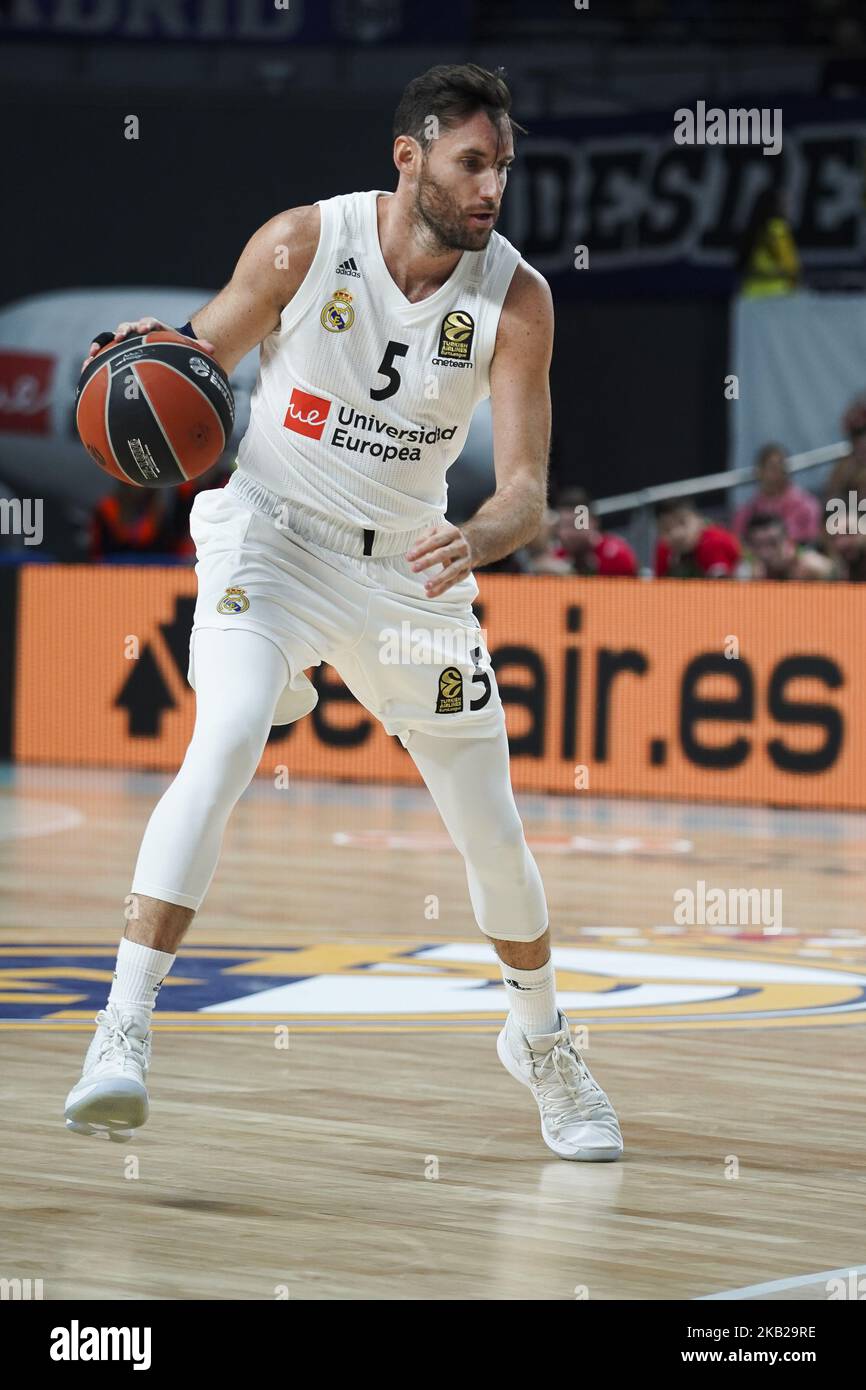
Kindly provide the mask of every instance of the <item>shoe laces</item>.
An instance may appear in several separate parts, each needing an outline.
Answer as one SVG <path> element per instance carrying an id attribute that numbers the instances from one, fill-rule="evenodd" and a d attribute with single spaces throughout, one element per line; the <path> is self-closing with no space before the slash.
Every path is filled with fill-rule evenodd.
<path id="1" fill-rule="evenodd" d="M 591 1119 L 595 1116 L 608 1115 L 608 1106 L 605 1095 L 591 1076 L 582 1059 L 570 1042 L 564 1044 L 558 1043 L 546 1054 L 533 1053 L 539 1098 L 549 1119 L 558 1126 L 576 1119 Z M 580 1113 L 575 1117 L 575 1108 Z"/>
<path id="2" fill-rule="evenodd" d="M 95 1021 L 103 1031 L 97 1061 L 114 1060 L 125 1063 L 126 1059 L 134 1056 L 140 1063 L 146 1056 L 146 1047 L 145 1040 L 130 1037 L 127 1033 L 124 1025 L 129 1021 L 118 1013 L 112 1004 L 98 1012 Z"/>

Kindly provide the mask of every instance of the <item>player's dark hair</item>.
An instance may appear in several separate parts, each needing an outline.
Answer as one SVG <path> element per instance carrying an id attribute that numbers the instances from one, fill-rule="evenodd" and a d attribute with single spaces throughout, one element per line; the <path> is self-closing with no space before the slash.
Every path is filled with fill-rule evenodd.
<path id="1" fill-rule="evenodd" d="M 683 509 L 697 512 L 697 507 L 693 498 L 689 496 L 678 497 L 674 496 L 659 501 L 655 506 L 654 512 L 656 519 Z"/>
<path id="2" fill-rule="evenodd" d="M 504 77 L 505 70 L 501 67 L 492 72 L 472 63 L 454 65 L 436 65 L 412 80 L 406 87 L 396 110 L 393 125 L 393 136 L 407 135 L 416 139 L 425 153 L 432 142 L 433 135 L 429 118 L 435 116 L 439 130 L 448 130 L 479 111 L 484 111 L 496 127 L 504 117 L 508 122 L 512 132 L 528 133 L 510 117 L 511 93 Z"/>
<path id="3" fill-rule="evenodd" d="M 561 508 L 573 508 L 577 506 L 585 506 L 592 512 L 592 499 L 586 489 L 577 485 L 567 485 L 557 491 L 556 496 L 556 505 Z"/>
<path id="4" fill-rule="evenodd" d="M 787 451 L 781 444 L 770 442 L 765 444 L 758 450 L 755 461 L 755 465 L 756 469 L 760 469 L 766 464 L 767 460 L 776 455 L 781 455 L 784 462 L 787 458 Z"/>
<path id="5" fill-rule="evenodd" d="M 866 433 L 866 393 L 859 393 L 849 404 L 843 418 L 843 428 L 847 436 L 852 440 Z"/>
<path id="6" fill-rule="evenodd" d="M 787 527 L 783 517 L 774 513 L 756 511 L 749 520 L 746 527 L 746 535 L 750 537 L 752 533 L 770 526 L 778 528 L 787 536 Z"/>

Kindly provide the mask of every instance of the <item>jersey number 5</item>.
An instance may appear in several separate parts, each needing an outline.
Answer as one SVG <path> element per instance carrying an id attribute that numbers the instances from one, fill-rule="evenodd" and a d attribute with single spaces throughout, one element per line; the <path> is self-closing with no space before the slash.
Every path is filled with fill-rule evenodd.
<path id="1" fill-rule="evenodd" d="M 377 373 L 388 377 L 388 385 L 381 388 L 370 388 L 370 397 L 376 401 L 381 401 L 390 397 L 397 392 L 401 383 L 400 374 L 394 365 L 394 358 L 403 357 L 408 353 L 408 345 L 392 340 L 388 344 Z"/>

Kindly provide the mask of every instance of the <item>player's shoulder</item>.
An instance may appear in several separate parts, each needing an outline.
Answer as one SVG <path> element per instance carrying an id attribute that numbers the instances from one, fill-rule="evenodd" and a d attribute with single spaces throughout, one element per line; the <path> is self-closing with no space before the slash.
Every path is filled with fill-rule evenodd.
<path id="1" fill-rule="evenodd" d="M 283 244 L 291 248 L 293 255 L 302 261 L 312 261 L 322 236 L 333 230 L 334 225 L 344 220 L 357 230 L 363 228 L 364 209 L 373 193 L 363 191 L 336 195 L 309 205 L 301 205 L 279 212 L 261 228 L 258 235 L 271 244 Z"/>
<path id="2" fill-rule="evenodd" d="M 548 364 L 552 350 L 554 327 L 553 303 L 549 285 L 543 276 L 521 257 L 516 266 L 503 302 L 498 325 L 494 355 L 517 353 L 521 361 Z"/>
<path id="3" fill-rule="evenodd" d="M 269 298 L 282 309 L 298 290 L 315 258 L 320 236 L 320 213 L 316 204 L 288 209 L 276 214 L 260 226 L 250 239 L 239 264 L 240 271 L 256 293 Z"/>
<path id="4" fill-rule="evenodd" d="M 284 210 L 276 214 L 259 229 L 259 236 L 277 246 L 284 245 L 289 246 L 297 253 L 311 248 L 314 255 L 318 243 L 321 227 L 321 211 L 318 204 L 299 206 Z"/>
<path id="5" fill-rule="evenodd" d="M 553 316 L 553 302 L 550 287 L 544 276 L 520 256 L 515 268 L 502 306 L 501 327 L 506 333 L 510 326 L 534 327 L 552 332 Z"/>

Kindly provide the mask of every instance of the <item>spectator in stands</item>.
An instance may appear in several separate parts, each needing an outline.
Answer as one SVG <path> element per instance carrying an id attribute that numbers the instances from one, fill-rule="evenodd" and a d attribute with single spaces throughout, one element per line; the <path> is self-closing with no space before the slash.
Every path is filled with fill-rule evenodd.
<path id="1" fill-rule="evenodd" d="M 547 507 L 538 533 L 531 541 L 510 555 L 483 567 L 483 571 L 516 574 L 569 574 L 573 572 L 569 560 L 558 553 L 557 532 L 559 519 L 558 514 L 553 508 Z"/>
<path id="2" fill-rule="evenodd" d="M 784 194 L 778 189 L 766 189 L 756 199 L 751 217 L 741 238 L 738 250 L 737 269 L 741 277 L 740 293 L 749 297 L 787 294 L 796 289 L 801 279 L 800 261 L 793 235 L 787 219 Z"/>
<path id="3" fill-rule="evenodd" d="M 528 549 L 523 547 L 509 555 L 475 568 L 475 573 L 490 573 L 523 574 L 532 573 L 528 561 Z"/>
<path id="4" fill-rule="evenodd" d="M 580 575 L 621 576 L 635 577 L 638 572 L 637 560 L 633 550 L 623 538 L 612 533 L 604 533 L 592 507 L 592 502 L 587 492 L 580 487 L 567 487 L 557 495 L 557 542 L 550 553 L 550 560 L 565 561 L 569 572 Z"/>
<path id="5" fill-rule="evenodd" d="M 854 493 L 853 507 L 861 499 L 866 499 L 866 393 L 861 393 L 850 402 L 842 421 L 842 428 L 850 443 L 850 452 L 835 463 L 827 484 L 826 499 L 841 499 L 847 511 L 852 504 L 850 494 Z"/>
<path id="6" fill-rule="evenodd" d="M 655 573 L 657 577 L 694 578 L 730 577 L 735 573 L 740 557 L 740 546 L 735 536 L 723 528 L 709 523 L 701 515 L 691 498 L 671 498 L 657 504 L 655 511 L 659 535 L 656 548 Z"/>
<path id="7" fill-rule="evenodd" d="M 566 555 L 559 553 L 558 538 L 559 514 L 553 507 L 546 507 L 543 523 L 536 537 L 520 552 L 524 562 L 523 572 L 535 574 L 567 574 L 572 572 L 570 561 Z"/>
<path id="8" fill-rule="evenodd" d="M 822 516 L 820 504 L 816 497 L 791 481 L 788 474 L 785 450 L 779 444 L 769 443 L 760 448 L 756 458 L 757 491 L 749 501 L 736 511 L 732 528 L 740 541 L 744 539 L 751 518 L 757 513 L 778 515 L 783 519 L 789 537 L 796 543 L 814 543 L 822 537 Z"/>
<path id="9" fill-rule="evenodd" d="M 137 488 L 118 482 L 112 492 L 98 503 L 92 514 L 90 531 L 89 558 L 93 561 L 123 557 L 165 554 L 171 546 L 165 534 L 170 514 L 170 499 L 167 490 Z"/>
<path id="10" fill-rule="evenodd" d="M 174 561 L 195 560 L 195 547 L 189 533 L 189 516 L 195 497 L 199 491 L 224 485 L 230 475 L 222 468 L 174 488 L 148 489 L 118 483 L 114 491 L 99 502 L 91 517 L 88 557 L 91 561 L 162 557 Z"/>
<path id="11" fill-rule="evenodd" d="M 830 555 L 836 564 L 838 577 L 849 582 L 866 582 L 866 532 L 860 532 L 860 525 L 866 526 L 866 516 L 861 515 L 854 507 L 849 511 L 847 528 L 841 532 L 829 532 L 827 538 L 827 547 Z"/>
<path id="12" fill-rule="evenodd" d="M 94 561 L 157 557 L 180 558 L 189 552 L 188 520 L 188 508 L 184 507 L 179 495 L 183 489 L 146 489 L 118 483 L 113 491 L 98 503 L 91 516 L 89 544 L 89 560 Z"/>
<path id="13" fill-rule="evenodd" d="M 772 512 L 755 512 L 748 522 L 745 539 L 750 553 L 738 569 L 738 577 L 779 580 L 835 579 L 839 577 L 839 568 L 832 559 L 812 548 L 798 543 L 792 538 L 782 517 Z"/>

